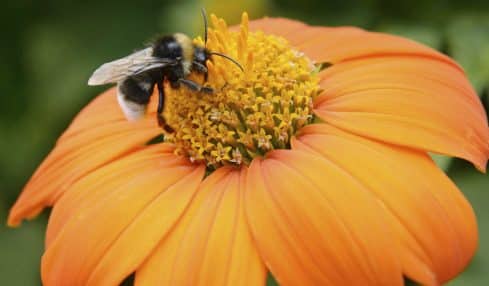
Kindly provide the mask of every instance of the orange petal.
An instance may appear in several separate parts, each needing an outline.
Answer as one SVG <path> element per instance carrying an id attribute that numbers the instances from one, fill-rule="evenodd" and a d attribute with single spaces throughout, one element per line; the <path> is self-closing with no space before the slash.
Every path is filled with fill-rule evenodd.
<path id="1" fill-rule="evenodd" d="M 365 57 L 403 56 L 433 58 L 445 62 L 458 68 L 458 65 L 446 56 L 430 48 L 410 40 L 397 36 L 379 33 L 365 31 L 361 29 L 353 27 L 330 27 L 310 26 L 298 21 L 280 18 L 266 18 L 250 21 L 250 30 L 255 31 L 260 30 L 268 34 L 272 34 L 286 38 L 294 47 L 303 52 L 310 58 L 316 62 L 323 63 L 323 62 L 334 63 Z"/>
<path id="2" fill-rule="evenodd" d="M 176 165 L 186 165 L 185 160 L 170 153 L 166 153 L 165 146 L 160 144 L 153 147 L 140 151 L 134 153 L 104 166 L 75 182 L 64 196 L 59 199 L 53 208 L 50 217 L 46 233 L 46 247 L 47 249 L 66 223 L 71 219 L 74 214 L 88 207 L 89 208 L 99 200 L 103 199 L 109 192 L 123 184 L 130 178 L 148 168 L 148 161 L 162 159 L 160 166 L 169 167 Z"/>
<path id="3" fill-rule="evenodd" d="M 154 116 L 149 115 L 144 119 L 137 122 L 128 122 L 118 106 L 115 93 L 115 89 L 111 89 L 98 97 L 82 110 L 58 141 L 55 147 L 40 166 L 25 187 L 22 193 L 9 213 L 8 225 L 13 226 L 20 224 L 22 219 L 36 216 L 44 207 L 53 205 L 75 181 L 98 168 L 143 146 L 148 140 L 161 133 L 161 129 L 157 126 Z M 149 109 L 154 110 L 154 102 Z M 169 153 L 172 149 L 167 147 Z"/>
<path id="4" fill-rule="evenodd" d="M 222 167 L 209 176 L 202 184 L 195 199 L 188 210 L 170 235 L 162 241 L 151 257 L 140 267 L 136 274 L 135 285 L 264 285 L 266 278 L 266 270 L 260 259 L 251 239 L 244 217 L 242 180 L 246 177 L 240 175 L 240 171 L 230 168 Z"/>
<path id="5" fill-rule="evenodd" d="M 158 144 L 137 152 L 113 163 L 101 168 L 75 184 L 69 192 L 54 206 L 61 211 L 53 211 L 51 228 L 55 227 L 46 251 L 42 259 L 42 280 L 45 285 L 86 285 L 89 280 L 94 285 L 99 285 L 106 280 L 121 282 L 147 255 L 178 218 L 191 198 L 204 173 L 203 166 L 192 165 L 188 161 L 173 155 L 166 155 L 165 145 Z M 113 273 L 106 273 L 107 277 L 101 279 L 99 271 L 106 269 L 106 262 L 112 260 L 114 252 L 127 254 L 124 261 L 111 264 Z M 155 224 L 162 224 L 161 229 L 153 229 L 152 220 L 162 220 Z M 138 246 L 131 245 L 129 249 L 123 247 L 128 246 L 127 239 Z M 154 217 L 164 206 L 168 208 Z M 136 170 L 131 169 L 134 164 L 139 165 Z M 172 193 L 176 192 L 180 195 L 176 199 Z M 141 231 L 135 235 L 134 229 Z M 126 167 L 131 170 L 126 173 Z M 104 184 L 106 177 L 108 182 Z"/>
<path id="6" fill-rule="evenodd" d="M 401 260 L 404 272 L 407 276 L 423 285 L 438 285 L 447 281 L 462 271 L 474 254 L 477 247 L 477 228 L 475 216 L 470 205 L 456 187 L 441 170 L 439 170 L 427 154 L 407 148 L 384 144 L 353 135 L 325 124 L 305 126 L 300 137 L 292 142 L 293 149 L 303 151 L 322 156 L 348 172 L 353 180 L 363 184 L 378 200 L 379 206 L 385 209 L 392 228 L 398 241 L 398 248 L 395 255 Z"/>
<path id="7" fill-rule="evenodd" d="M 117 285 L 126 277 L 133 273 L 136 269 L 149 255 L 164 235 L 170 231 L 172 227 L 180 217 L 189 203 L 202 179 L 204 172 L 203 165 L 197 170 L 169 188 L 146 207 L 144 211 L 140 213 L 131 225 L 127 227 L 117 240 L 110 247 L 99 262 L 89 280 L 88 285 Z"/>
<path id="8" fill-rule="evenodd" d="M 265 160 L 255 159 L 249 168 L 245 193 L 245 208 L 252 235 L 267 266 L 281 285 L 403 285 L 401 269 L 395 254 L 393 241 L 386 221 L 383 217 L 385 212 L 366 189 L 351 178 L 348 173 L 322 158 L 298 151 L 273 151 Z"/>
<path id="9" fill-rule="evenodd" d="M 315 113 L 322 119 L 332 125 L 356 134 L 390 143 L 467 159 L 483 171 L 489 156 L 489 130 L 485 112 L 478 98 L 463 73 L 458 69 L 441 61 L 424 58 L 398 57 L 360 59 L 334 65 L 323 72 L 321 86 L 325 90 L 315 101 Z"/>
<path id="10" fill-rule="evenodd" d="M 264 32 L 264 33 L 277 35 L 280 36 L 285 37 L 288 35 L 294 35 L 301 31 L 303 31 L 310 27 L 307 25 L 299 21 L 292 20 L 285 18 L 273 18 L 265 17 L 265 18 L 254 20 L 249 22 L 249 31 L 255 31 L 259 30 Z M 239 28 L 239 26 L 234 26 L 235 29 Z"/>

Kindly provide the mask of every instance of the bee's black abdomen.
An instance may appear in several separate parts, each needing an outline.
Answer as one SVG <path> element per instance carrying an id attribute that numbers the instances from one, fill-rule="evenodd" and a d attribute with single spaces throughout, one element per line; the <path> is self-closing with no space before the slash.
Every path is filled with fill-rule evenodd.
<path id="1" fill-rule="evenodd" d="M 153 56 L 157 57 L 164 58 L 174 59 L 181 58 L 183 53 L 182 48 L 173 35 L 167 35 L 169 36 L 164 36 L 156 40 L 153 45 Z"/>
<path id="2" fill-rule="evenodd" d="M 138 104 L 145 105 L 149 103 L 150 97 L 153 91 L 154 86 L 154 82 L 148 79 L 147 80 L 141 79 L 136 79 L 132 77 L 129 77 L 120 84 L 119 88 L 121 92 L 124 96 L 125 100 L 127 100 Z"/>

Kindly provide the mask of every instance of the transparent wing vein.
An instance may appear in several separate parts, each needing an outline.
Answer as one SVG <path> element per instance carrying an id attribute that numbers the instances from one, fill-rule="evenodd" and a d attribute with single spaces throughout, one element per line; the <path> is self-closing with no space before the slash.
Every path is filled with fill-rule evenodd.
<path id="1" fill-rule="evenodd" d="M 145 71 L 166 66 L 169 65 L 174 64 L 175 61 L 171 59 L 154 57 L 152 56 L 153 52 L 152 46 L 148 48 L 138 51 L 126 57 L 106 63 L 101 66 L 93 73 L 88 82 L 88 85 L 99 85 L 109 83 L 114 83 L 119 82 L 128 77 L 136 75 Z"/>

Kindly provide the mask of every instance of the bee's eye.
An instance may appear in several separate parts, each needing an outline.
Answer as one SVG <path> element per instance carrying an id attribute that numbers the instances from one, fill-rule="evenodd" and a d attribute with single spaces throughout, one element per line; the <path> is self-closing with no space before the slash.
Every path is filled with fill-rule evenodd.
<path id="1" fill-rule="evenodd" d="M 208 58 L 204 49 L 200 47 L 197 47 L 194 54 L 194 61 L 199 62 L 197 63 L 204 64 L 204 66 L 207 59 Z"/>

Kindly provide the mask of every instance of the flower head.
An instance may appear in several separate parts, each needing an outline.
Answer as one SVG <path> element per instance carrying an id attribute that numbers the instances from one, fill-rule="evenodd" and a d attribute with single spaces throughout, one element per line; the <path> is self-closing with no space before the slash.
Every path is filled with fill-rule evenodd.
<path id="1" fill-rule="evenodd" d="M 275 149 L 290 148 L 290 138 L 301 128 L 312 121 L 313 99 L 318 93 L 318 70 L 309 58 L 296 50 L 283 38 L 258 32 L 249 33 L 247 14 L 243 14 L 242 23 L 238 32 L 229 32 L 224 21 L 213 16 L 212 21 L 217 29 L 209 31 L 209 48 L 236 58 L 243 63 L 244 71 L 242 72 L 224 59 L 217 58 L 208 63 L 209 77 L 208 85 L 212 86 L 215 91 L 212 95 L 192 92 L 186 89 L 177 89 L 169 90 L 166 119 L 176 132 L 166 137 L 166 141 L 175 144 L 177 154 L 189 157 L 193 161 L 202 162 L 210 167 L 215 168 L 231 163 L 237 165 L 248 164 L 255 158 Z M 205 44 L 199 39 L 200 45 Z"/>
<path id="2" fill-rule="evenodd" d="M 184 89 L 167 90 L 168 102 L 164 117 L 177 132 L 165 135 L 163 143 L 151 140 L 163 132 L 154 120 L 157 103 L 152 101 L 148 116 L 139 122 L 127 122 L 117 105 L 114 88 L 99 96 L 79 114 L 32 177 L 10 213 L 8 225 L 18 225 L 22 219 L 35 217 L 44 207 L 53 206 L 46 236 L 46 251 L 42 259 L 42 280 L 45 285 L 116 285 L 135 272 L 135 285 L 264 285 L 268 271 L 283 285 L 403 285 L 403 275 L 424 285 L 438 285 L 453 278 L 468 264 L 477 246 L 477 228 L 474 214 L 469 204 L 457 188 L 429 157 L 428 151 L 467 159 L 483 171 L 489 156 L 489 130 L 484 110 L 460 67 L 449 58 L 429 48 L 403 38 L 347 27 L 337 28 L 315 27 L 287 19 L 265 19 L 249 22 L 245 14 L 240 27 L 228 29 L 224 21 L 213 17 L 214 29 L 210 34 L 209 47 L 237 58 L 245 68 L 243 73 L 230 63 L 217 58 L 208 63 L 210 85 L 216 91 L 213 95 L 194 93 Z"/>

